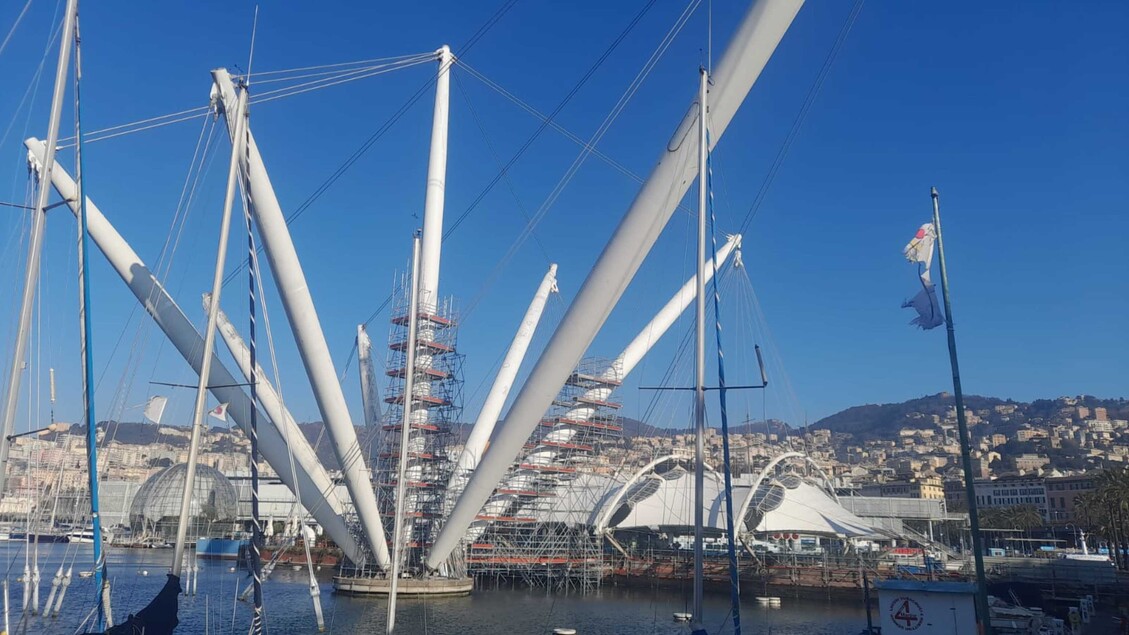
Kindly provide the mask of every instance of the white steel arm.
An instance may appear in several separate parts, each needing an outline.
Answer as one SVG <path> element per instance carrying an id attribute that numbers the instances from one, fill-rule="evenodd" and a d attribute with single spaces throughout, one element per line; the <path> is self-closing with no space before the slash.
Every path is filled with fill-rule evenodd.
<path id="1" fill-rule="evenodd" d="M 87 197 L 88 230 L 91 238 L 146 310 L 193 369 L 198 370 L 202 362 L 203 340 L 191 322 L 136 253 L 110 223 L 95 204 Z M 303 438 L 294 445 L 296 470 L 291 472 L 286 444 L 275 427 L 267 426 L 259 430 L 260 451 L 285 484 L 293 490 L 300 488 L 304 504 L 351 560 L 361 562 L 364 556 L 341 516 L 341 504 L 335 495 L 333 481 L 318 462 L 302 453 L 300 446 L 310 447 Z M 229 404 L 228 411 L 236 423 L 246 431 L 249 427 L 251 402 L 245 393 L 236 386 L 238 382 L 217 358 L 212 361 L 213 388 L 209 389 L 218 401 Z M 76 215 L 79 210 L 76 184 L 65 170 L 57 165 L 51 175 L 52 184 Z M 29 150 L 29 159 L 37 164 L 42 160 L 45 145 L 37 139 L 28 139 L 25 144 Z"/>
<path id="2" fill-rule="evenodd" d="M 697 168 L 697 145 L 685 137 L 699 116 L 696 108 L 692 106 L 605 248 L 513 404 L 490 452 L 484 457 L 450 515 L 427 558 L 427 566 L 433 570 L 446 560 L 508 469 L 563 384 L 597 334 L 688 189 Z M 717 66 L 711 98 L 711 127 L 713 144 L 719 140 L 802 5 L 804 0 L 760 0 L 750 8 Z"/>

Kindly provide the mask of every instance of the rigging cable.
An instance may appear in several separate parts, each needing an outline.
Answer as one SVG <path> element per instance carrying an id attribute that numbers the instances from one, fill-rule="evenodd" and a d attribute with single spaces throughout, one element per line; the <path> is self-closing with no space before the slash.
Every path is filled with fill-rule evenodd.
<path id="1" fill-rule="evenodd" d="M 2 42 L 0 42 L 0 55 L 2 55 L 25 15 L 32 4 L 32 0 L 27 0 L 12 26 Z"/>
<path id="2" fill-rule="evenodd" d="M 634 96 L 700 3 L 700 0 L 692 0 L 687 6 L 633 79 L 600 125 L 540 206 L 532 219 L 523 229 L 505 254 L 488 276 L 481 289 L 464 312 L 464 322 L 505 267 L 532 233 L 535 228 L 557 201 L 592 152 L 588 149 L 596 147 Z M 628 27 L 613 43 L 566 99 L 572 96 L 618 46 L 654 2 L 645 6 Z M 468 216 L 480 200 L 482 195 L 455 222 L 444 234 L 444 238 L 449 237 Z M 548 126 L 544 122 L 539 128 L 537 135 Z M 554 112 L 554 116 L 563 106 L 563 102 Z"/>
<path id="3" fill-rule="evenodd" d="M 423 84 L 383 123 L 326 178 L 286 219 L 286 224 L 290 225 L 323 195 L 385 134 L 410 110 L 436 81 L 438 77 L 437 72 Z M 464 55 L 476 45 L 481 39 L 513 6 L 517 0 L 507 0 L 472 36 L 460 49 L 460 54 Z M 248 263 L 244 260 L 223 280 L 226 286 Z M 378 311 L 383 309 L 391 299 L 390 295 Z M 371 317 L 365 324 L 371 322 Z"/>
<path id="4" fill-rule="evenodd" d="M 839 33 L 803 103 L 789 131 L 740 226 L 739 233 L 746 233 L 752 221 L 758 212 L 787 155 L 827 77 L 866 0 L 857 0 Z"/>

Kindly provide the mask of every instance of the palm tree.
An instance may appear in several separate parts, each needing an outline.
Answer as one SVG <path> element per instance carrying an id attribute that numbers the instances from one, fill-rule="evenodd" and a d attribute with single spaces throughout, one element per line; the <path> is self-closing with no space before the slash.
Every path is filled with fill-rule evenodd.
<path id="1" fill-rule="evenodd" d="M 1115 562 L 1119 562 L 1121 568 L 1129 568 L 1129 556 L 1126 552 L 1127 543 L 1129 543 L 1129 528 L 1126 523 L 1129 518 L 1129 469 L 1121 467 L 1106 470 L 1098 477 L 1097 486 L 1105 497 L 1110 511 L 1110 523 L 1112 530 L 1111 542 L 1115 549 Z"/>
<path id="2" fill-rule="evenodd" d="M 1080 522 L 1087 527 L 1091 534 L 1104 539 L 1110 544 L 1114 561 L 1121 569 L 1129 569 L 1129 555 L 1125 552 L 1129 543 L 1129 475 L 1129 469 L 1124 468 L 1106 469 L 1095 478 L 1095 489 L 1076 498 L 1075 502 Z"/>

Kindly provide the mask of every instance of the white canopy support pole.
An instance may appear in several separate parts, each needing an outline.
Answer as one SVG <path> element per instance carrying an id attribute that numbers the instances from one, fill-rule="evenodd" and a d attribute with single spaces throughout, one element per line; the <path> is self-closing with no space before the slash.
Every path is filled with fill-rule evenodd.
<path id="1" fill-rule="evenodd" d="M 454 59 L 448 46 L 444 45 L 436 52 L 439 60 L 432 131 L 425 198 L 420 267 L 421 306 L 437 306 L 444 207 L 448 140 L 450 67 Z"/>
<path id="2" fill-rule="evenodd" d="M 470 473 L 478 465 L 486 448 L 540 320 L 549 295 L 557 291 L 556 278 L 557 264 L 552 264 L 543 278 L 508 350 L 489 393 L 486 398 L 453 472 L 449 492 L 461 487 Z"/>
<path id="3" fill-rule="evenodd" d="M 318 406 L 362 528 L 378 564 L 383 570 L 389 561 L 388 549 L 369 472 L 366 465 L 311 294 L 289 230 L 253 135 L 247 132 L 247 149 L 243 158 L 253 212 L 277 288 L 290 324 Z M 212 72 L 218 94 L 217 106 L 229 111 L 234 109 L 236 96 L 231 77 L 224 68 Z M 229 133 L 233 133 L 235 123 L 228 118 Z"/>
<path id="4" fill-rule="evenodd" d="M 202 361 L 203 341 L 192 323 L 137 254 L 110 223 L 91 199 L 87 197 L 88 230 L 92 239 L 135 296 L 191 367 L 198 372 Z M 296 472 L 291 472 L 287 444 L 274 426 L 266 426 L 259 429 L 260 451 L 284 483 L 293 491 L 300 487 L 303 503 L 314 517 L 354 563 L 363 562 L 364 556 L 341 516 L 343 507 L 336 495 L 334 482 L 317 460 L 305 438 L 291 439 L 291 447 L 295 455 Z M 216 358 L 212 363 L 213 387 L 211 391 L 217 401 L 229 404 L 228 413 L 241 428 L 248 430 L 251 404 L 245 392 L 236 386 L 239 382 Z M 75 214 L 79 211 L 76 183 L 65 170 L 57 165 L 51 176 L 53 186 Z M 44 153 L 44 142 L 33 138 L 24 142 L 29 151 L 29 160 L 38 168 Z"/>
<path id="5" fill-rule="evenodd" d="M 193 418 L 184 483 L 170 575 L 179 579 L 185 559 L 185 551 L 192 504 L 195 497 L 194 483 L 200 440 L 205 422 L 211 368 L 214 357 L 214 344 L 220 297 L 222 288 L 232 212 L 240 171 L 240 157 L 244 150 L 247 128 L 247 92 L 245 88 L 239 92 L 234 109 L 235 119 L 228 179 L 223 208 L 211 294 L 215 301 L 209 311 L 205 330 L 203 355 L 193 412 Z"/>
<path id="6" fill-rule="evenodd" d="M 379 430 L 381 424 L 382 412 L 379 387 L 376 379 L 377 375 L 371 354 L 371 340 L 364 325 L 362 324 L 357 326 L 357 339 L 356 337 L 358 366 L 365 427 L 371 430 Z"/>
<path id="7" fill-rule="evenodd" d="M 42 171 L 33 212 L 20 313 L 9 379 L 0 426 L 0 496 L 5 491 L 7 478 L 10 443 L 8 437 L 14 433 L 15 418 L 18 410 L 23 374 L 27 364 L 26 358 L 37 291 L 44 239 L 46 209 L 50 188 L 50 176 L 54 170 L 56 148 L 58 139 L 62 107 L 68 80 L 69 59 L 74 37 L 74 28 L 77 11 L 77 0 L 67 0 L 60 39 L 60 47 L 48 125 L 47 150 L 42 160 Z"/>
<path id="8" fill-rule="evenodd" d="M 519 452 L 562 386 L 595 337 L 653 245 L 695 176 L 697 165 L 697 148 L 692 130 L 699 114 L 695 101 L 663 151 L 659 161 L 609 241 L 514 402 L 491 449 L 479 465 L 428 555 L 426 566 L 435 570 L 449 556 Z M 712 141 L 716 145 L 801 7 L 804 0 L 759 0 L 750 8 L 715 70 L 711 111 Z"/>

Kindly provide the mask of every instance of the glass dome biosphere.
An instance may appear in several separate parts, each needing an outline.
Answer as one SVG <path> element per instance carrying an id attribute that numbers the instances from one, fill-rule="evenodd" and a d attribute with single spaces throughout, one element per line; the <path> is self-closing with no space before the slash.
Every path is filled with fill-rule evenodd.
<path id="1" fill-rule="evenodd" d="M 175 537 L 178 523 L 187 470 L 187 464 L 177 464 L 158 472 L 145 481 L 138 490 L 130 507 L 129 520 L 133 535 L 167 538 Z M 193 495 L 190 507 L 188 535 L 193 537 L 222 535 L 231 531 L 238 515 L 238 499 L 236 489 L 218 469 L 198 464 L 193 483 Z"/>

